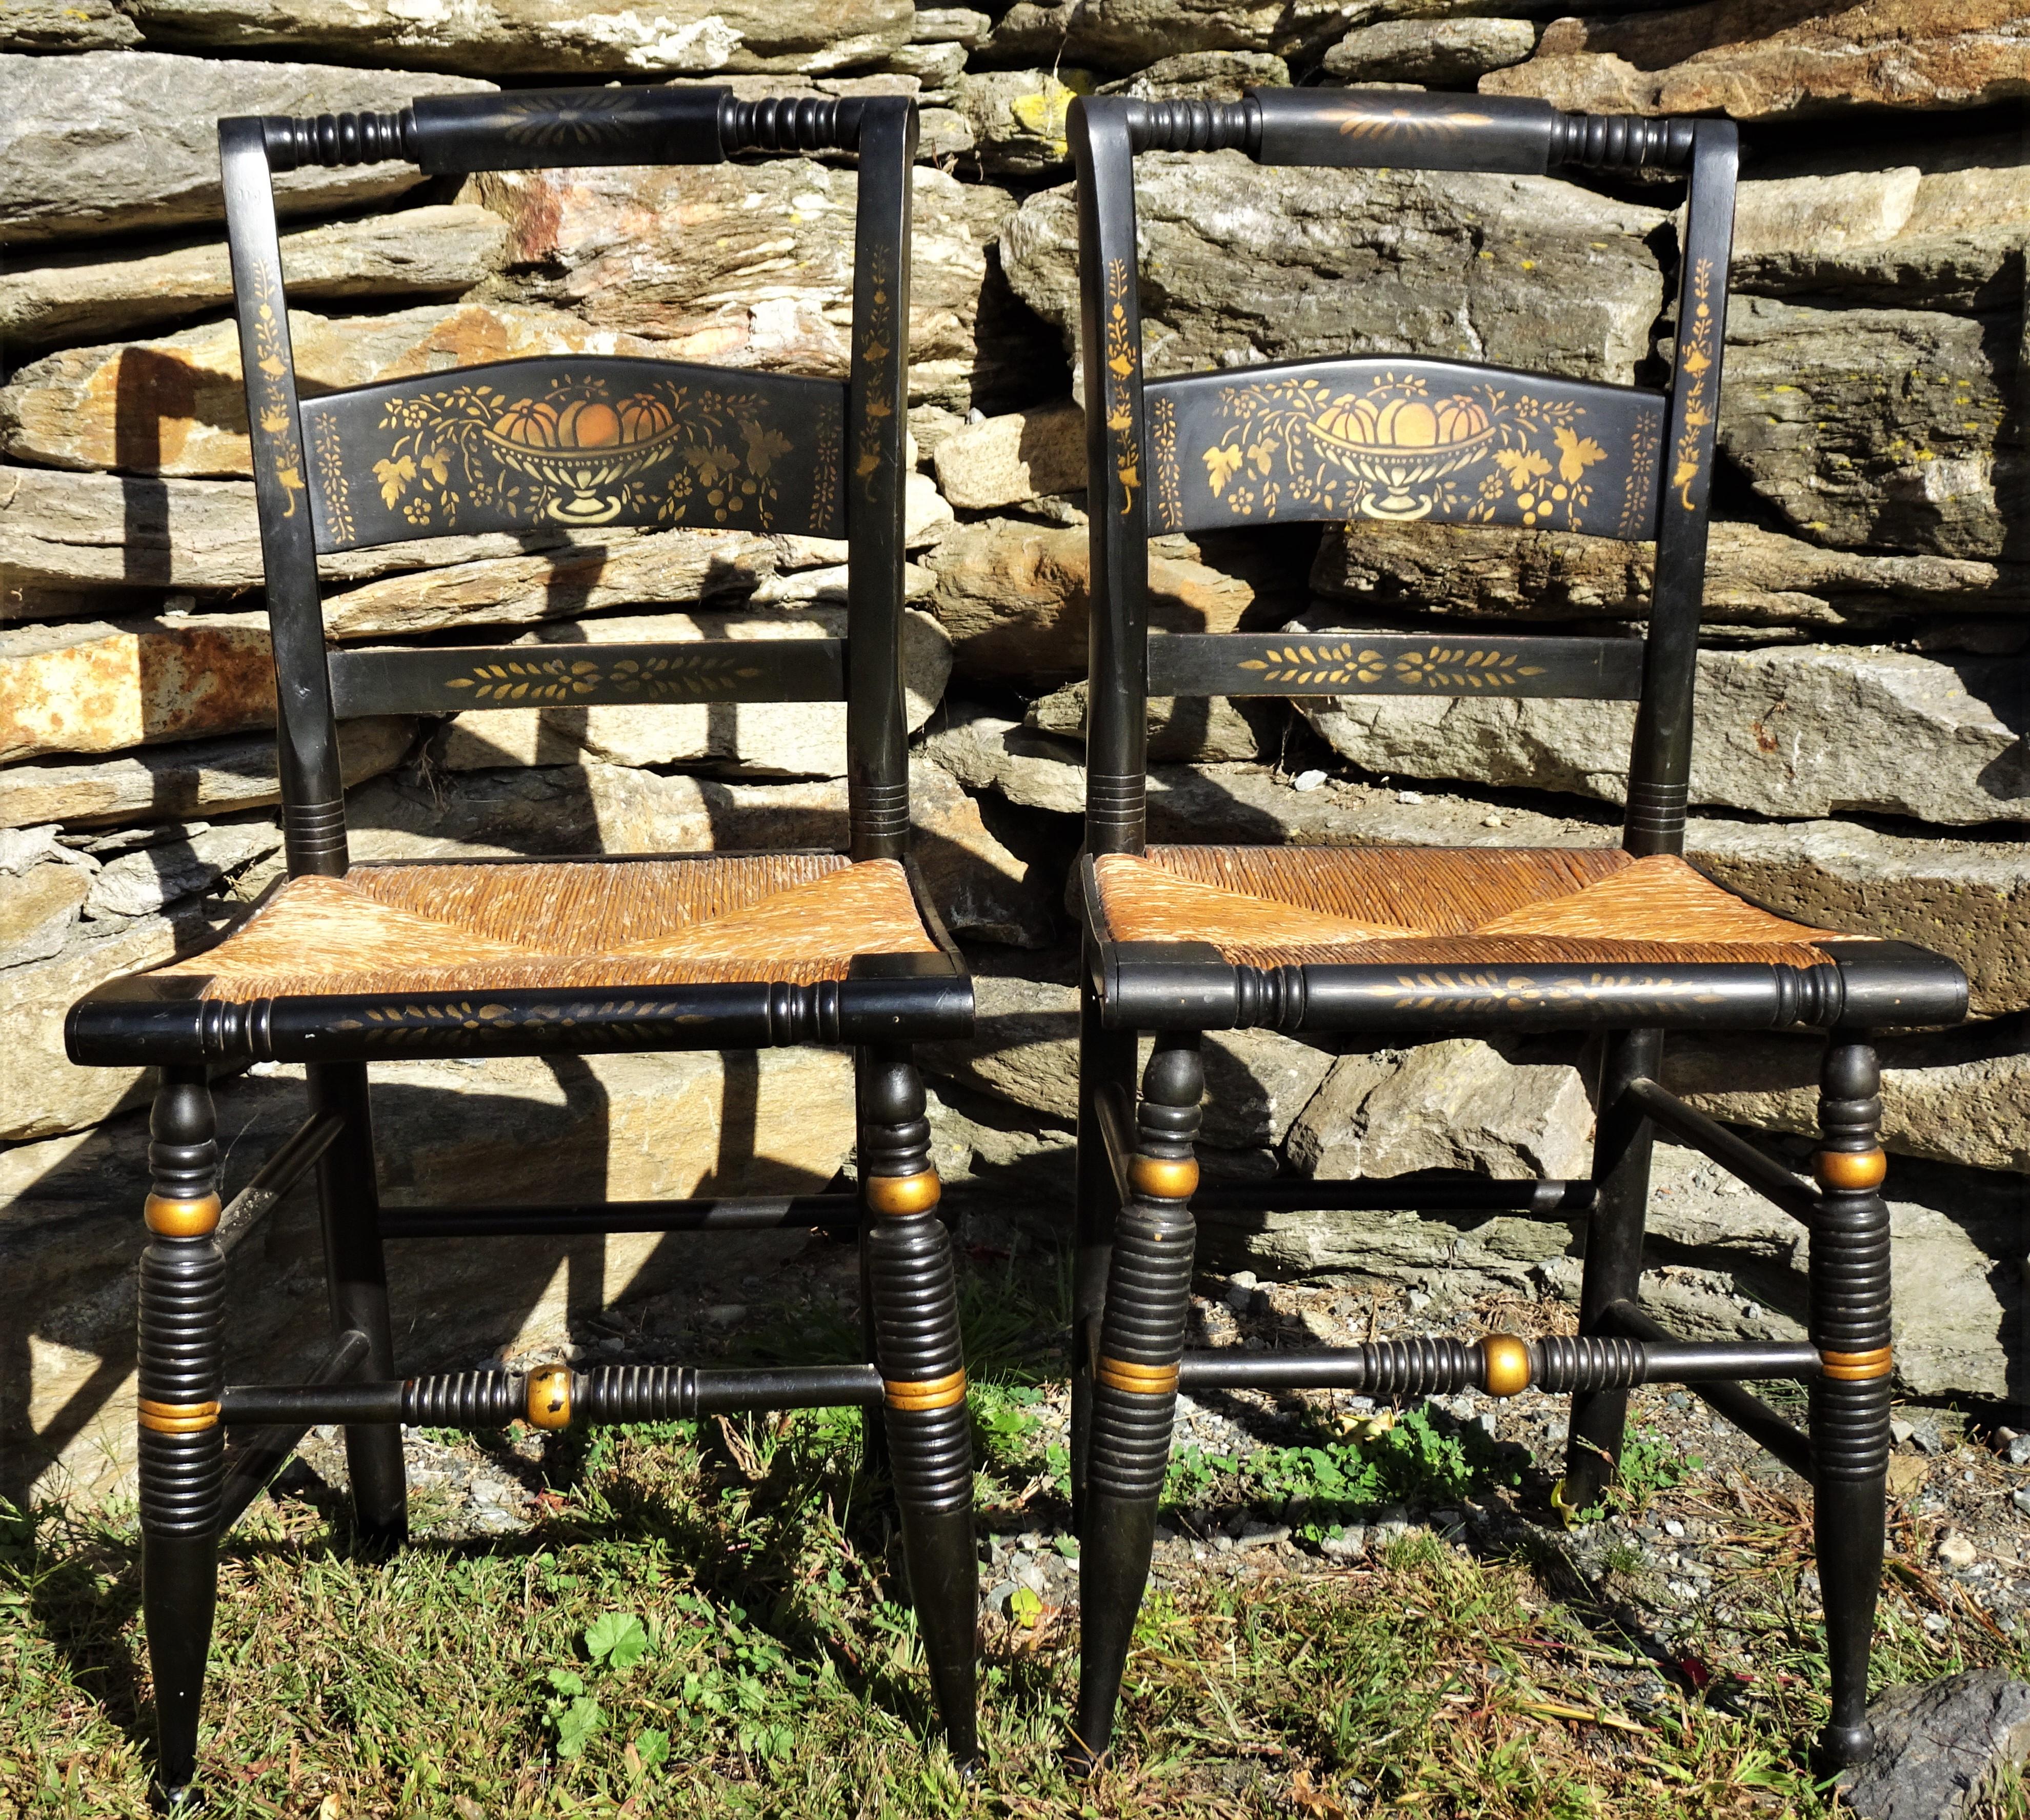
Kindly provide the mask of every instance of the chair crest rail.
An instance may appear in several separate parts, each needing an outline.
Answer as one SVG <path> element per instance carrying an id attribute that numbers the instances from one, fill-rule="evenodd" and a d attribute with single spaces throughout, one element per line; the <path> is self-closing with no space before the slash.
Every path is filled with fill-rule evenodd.
<path id="1" fill-rule="evenodd" d="M 271 168 L 280 170 L 398 160 L 415 164 L 428 174 L 461 174 L 477 170 L 645 162 L 715 163 L 745 151 L 857 151 L 865 106 L 859 98 L 779 98 L 745 102 L 720 89 L 587 87 L 422 98 L 398 112 L 341 112 L 312 117 L 262 116 L 263 136 Z"/>
<path id="2" fill-rule="evenodd" d="M 1690 166 L 1694 135 L 1690 120 L 1563 113 L 1540 101 L 1521 98 L 1302 89 L 1255 92 L 1233 103 L 1187 100 L 1134 102 L 1127 118 L 1135 152 L 1241 150 L 1262 163 L 1383 165 L 1541 173 L 1560 166 L 1603 171 L 1682 170 Z"/>

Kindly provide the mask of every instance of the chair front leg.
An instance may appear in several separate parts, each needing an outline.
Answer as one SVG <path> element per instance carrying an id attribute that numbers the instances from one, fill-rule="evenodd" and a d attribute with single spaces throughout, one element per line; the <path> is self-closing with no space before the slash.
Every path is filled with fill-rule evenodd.
<path id="1" fill-rule="evenodd" d="M 1593 1166 L 1595 1204 L 1587 1222 L 1578 1330 L 1586 1337 L 1609 1332 L 1604 1312 L 1616 1302 L 1638 1299 L 1653 1142 L 1653 1125 L 1624 1101 L 1627 1087 L 1634 1079 L 1659 1077 L 1664 1032 L 1642 1030 L 1615 1033 L 1608 1039 L 1602 1062 Z M 1619 1464 L 1623 1445 L 1629 1392 L 1615 1390 L 1575 1394 L 1571 1407 L 1565 1472 L 1555 1497 L 1564 1509 L 1575 1512 L 1599 1504 Z"/>
<path id="2" fill-rule="evenodd" d="M 366 1335 L 369 1351 L 358 1369 L 362 1379 L 387 1380 L 398 1376 L 393 1355 L 366 1065 L 350 1063 L 313 1065 L 308 1072 L 311 1108 L 317 1113 L 337 1112 L 346 1121 L 345 1129 L 318 1161 L 318 1187 L 333 1333 L 356 1330 Z M 358 1533 L 371 1547 L 391 1547 L 400 1543 L 407 1535 L 406 1480 L 400 1428 L 392 1424 L 361 1424 L 345 1428 L 347 1459 Z"/>
<path id="3" fill-rule="evenodd" d="M 1197 1033 L 1161 1036 L 1145 1074 L 1129 1184 L 1133 1198 L 1121 1208 L 1114 1231 L 1093 1389 L 1087 1488 L 1080 1540 L 1082 1645 L 1074 1764 L 1089 1770 L 1106 1755 L 1136 1615 L 1147 1583 L 1158 1504 L 1168 1465 L 1194 1260 L 1195 1228 L 1188 1205 L 1199 1176 L 1194 1151 L 1204 1083 Z"/>
<path id="4" fill-rule="evenodd" d="M 199 1709 L 216 1600 L 216 1552 L 224 1475 L 223 1430 L 220 1424 L 225 1263 L 214 1235 L 221 1213 L 214 1107 L 203 1067 L 165 1068 L 151 1116 L 151 1190 L 143 1213 L 151 1237 L 140 1260 L 138 1295 L 138 1448 L 143 1613 L 158 1714 L 157 1796 L 172 1805 L 185 1794 L 195 1775 Z"/>
<path id="5" fill-rule="evenodd" d="M 1823 1061 L 1820 1106 L 1821 1146 L 1813 1160 L 1820 1196 L 1812 1226 L 1809 1272 L 1809 1338 L 1822 1354 L 1822 1375 L 1809 1387 L 1809 1426 L 1815 1484 L 1815 1542 L 1825 1617 L 1831 1696 L 1831 1715 L 1819 1740 L 1820 1756 L 1832 1766 L 1865 1761 L 1875 1743 L 1866 1713 L 1870 1648 L 1884 1551 L 1891 1393 L 1891 1239 L 1888 1211 L 1878 1190 L 1887 1171 L 1879 1141 L 1879 1072 L 1875 1050 L 1856 1033 L 1834 1031 Z"/>
<path id="6" fill-rule="evenodd" d="M 976 1709 L 978 1564 L 973 1521 L 970 1435 L 951 1238 L 937 1213 L 941 1187 L 930 1159 L 925 1094 L 907 1045 L 871 1047 L 862 1078 L 859 1152 L 867 1220 L 864 1252 L 876 1359 L 884 1383 L 884 1424 L 911 1589 L 938 1707 L 961 1770 L 969 1772 L 979 1760 Z"/>

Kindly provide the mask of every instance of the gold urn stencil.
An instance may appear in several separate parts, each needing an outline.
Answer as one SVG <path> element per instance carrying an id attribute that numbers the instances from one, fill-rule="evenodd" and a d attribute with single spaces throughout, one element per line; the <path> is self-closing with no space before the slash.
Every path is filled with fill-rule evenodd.
<path id="1" fill-rule="evenodd" d="M 1288 507 L 1304 515 L 1404 521 L 1430 517 L 1583 530 L 1593 502 L 1593 469 L 1608 458 L 1582 404 L 1489 382 L 1435 388 L 1424 374 L 1383 372 L 1352 388 L 1316 377 L 1270 379 L 1221 388 L 1215 412 L 1227 427 L 1198 454 L 1207 488 L 1234 519 L 1271 519 Z"/>
<path id="2" fill-rule="evenodd" d="M 708 387 L 679 379 L 552 370 L 521 390 L 478 378 L 426 391 L 404 391 L 384 400 L 377 426 L 385 439 L 367 465 L 383 507 L 419 533 L 448 533 L 478 522 L 593 526 L 612 522 L 705 524 L 764 531 L 776 529 L 783 459 L 793 452 L 792 429 L 817 440 L 817 489 L 827 507 L 835 495 L 842 427 L 837 409 L 819 406 L 816 421 L 789 424 L 783 400 L 756 388 Z M 325 485 L 323 500 L 328 524 L 344 516 L 345 503 Z"/>

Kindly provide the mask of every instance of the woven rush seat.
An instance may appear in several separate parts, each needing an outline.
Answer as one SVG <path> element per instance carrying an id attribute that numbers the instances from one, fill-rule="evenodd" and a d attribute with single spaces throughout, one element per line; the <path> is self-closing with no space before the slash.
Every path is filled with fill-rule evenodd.
<path id="1" fill-rule="evenodd" d="M 1825 962 L 1818 941 L 1856 939 L 1788 921 L 1736 897 L 1675 856 L 1634 856 L 1619 849 L 1434 849 L 1390 846 L 1339 847 L 1152 846 L 1144 856 L 1103 854 L 1094 861 L 1101 907 L 1112 937 L 1120 942 L 1209 943 L 1229 962 L 1262 968 L 1310 964 L 1602 964 L 1750 962 L 1808 968 Z"/>
<path id="2" fill-rule="evenodd" d="M 854 863 L 840 855 L 799 853 L 538 861 L 355 864 L 341 878 L 304 875 L 290 879 L 225 942 L 157 971 L 203 977 L 203 997 L 239 1001 L 295 996 L 517 990 L 556 987 L 630 988 L 760 979 L 802 984 L 844 979 L 857 955 L 935 952 L 902 865 L 893 860 Z"/>

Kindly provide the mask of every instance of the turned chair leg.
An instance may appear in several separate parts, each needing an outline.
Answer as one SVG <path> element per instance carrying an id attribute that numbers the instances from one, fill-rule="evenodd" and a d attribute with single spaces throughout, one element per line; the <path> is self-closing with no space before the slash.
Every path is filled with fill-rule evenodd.
<path id="1" fill-rule="evenodd" d="M 1088 978 L 1082 979 L 1072 1324 L 1069 1454 L 1073 1533 L 1083 1532 L 1091 1446 L 1094 1365 L 1099 1353 L 1114 1231 L 1120 1209 L 1114 1173 L 1095 1103 L 1102 1094 L 1116 1092 L 1123 1108 L 1132 1101 L 1136 1040 L 1132 1031 L 1109 1031 L 1102 1024 L 1097 997 Z"/>
<path id="2" fill-rule="evenodd" d="M 199 1709 L 216 1599 L 216 1553 L 224 1476 L 223 1432 L 220 1421 L 225 1258 L 214 1237 L 221 1213 L 214 1115 L 203 1068 L 165 1067 L 151 1116 L 150 1192 L 143 1213 L 151 1237 L 140 1260 L 138 1297 L 138 1447 L 144 1621 L 158 1710 L 157 1798 L 172 1804 L 183 1797 L 195 1776 Z"/>
<path id="3" fill-rule="evenodd" d="M 385 1380 L 397 1377 L 389 1315 L 386 1268 L 377 1220 L 380 1209 L 365 1064 L 314 1064 L 308 1071 L 312 1112 L 339 1113 L 346 1127 L 319 1161 L 317 1173 L 333 1333 L 356 1330 L 366 1336 L 369 1350 L 357 1370 L 363 1379 Z M 362 1541 L 377 1547 L 399 1544 L 407 1535 L 406 1484 L 400 1428 L 392 1424 L 347 1427 L 345 1439 L 356 1527 Z"/>
<path id="4" fill-rule="evenodd" d="M 937 1706 L 960 1769 L 969 1772 L 980 1759 L 976 1711 L 978 1566 L 972 1509 L 970 1434 L 951 1238 L 937 1213 L 941 1188 L 930 1157 L 924 1091 L 906 1044 L 869 1048 L 863 1075 L 859 1155 L 868 1224 L 864 1251 L 877 1363 L 884 1383 L 884 1424 L 909 1581 Z"/>
<path id="5" fill-rule="evenodd" d="M 1082 1646 L 1073 1762 L 1083 1770 L 1096 1766 L 1107 1754 L 1134 1624 L 1148 1580 L 1157 1512 L 1168 1464 L 1194 1261 L 1195 1230 L 1188 1202 L 1199 1179 L 1194 1150 L 1204 1083 L 1197 1033 L 1160 1036 L 1145 1075 L 1129 1182 L 1133 1198 L 1121 1207 L 1115 1227 L 1093 1387 L 1088 1488 L 1080 1537 Z"/>
<path id="6" fill-rule="evenodd" d="M 1580 1333 L 1586 1337 L 1608 1332 L 1605 1312 L 1616 1302 L 1635 1302 L 1639 1294 L 1653 1138 L 1653 1124 L 1627 1103 L 1623 1096 L 1630 1081 L 1660 1075 L 1663 1032 L 1644 1030 L 1617 1033 L 1608 1038 L 1602 1060 L 1593 1175 L 1597 1198 L 1587 1224 L 1580 1309 Z M 1568 1511 L 1587 1509 L 1600 1503 L 1619 1464 L 1623 1445 L 1629 1394 L 1625 1389 L 1575 1394 L 1571 1409 L 1565 1470 L 1556 1500 Z"/>
<path id="7" fill-rule="evenodd" d="M 1829 1766 L 1865 1761 L 1875 1742 L 1866 1714 L 1870 1648 L 1884 1551 L 1891 1384 L 1890 1220 L 1879 1189 L 1887 1170 L 1878 1136 L 1882 1111 L 1876 1052 L 1857 1033 L 1834 1031 L 1823 1060 L 1820 1100 L 1820 1147 L 1813 1161 L 1820 1195 L 1811 1228 L 1809 1335 L 1822 1355 L 1823 1373 L 1809 1387 L 1809 1426 L 1815 1484 L 1815 1545 L 1824 1609 L 1831 1695 L 1831 1715 L 1819 1740 L 1819 1754 Z"/>

